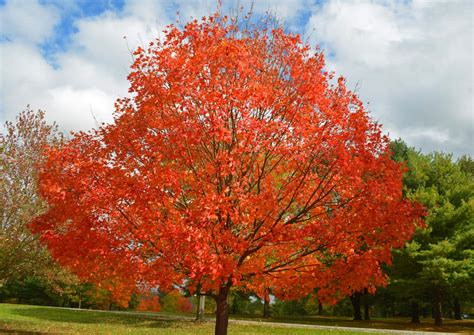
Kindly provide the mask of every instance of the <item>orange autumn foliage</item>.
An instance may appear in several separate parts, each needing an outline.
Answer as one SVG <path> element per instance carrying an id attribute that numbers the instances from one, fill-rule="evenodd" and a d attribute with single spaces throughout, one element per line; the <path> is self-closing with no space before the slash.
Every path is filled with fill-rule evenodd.
<path id="1" fill-rule="evenodd" d="M 193 311 L 193 306 L 189 299 L 185 297 L 180 297 L 177 302 L 177 306 L 179 311 L 189 313 Z"/>
<path id="2" fill-rule="evenodd" d="M 402 167 L 391 159 L 386 136 L 382 136 L 380 126 L 369 117 L 357 95 L 347 89 L 343 77 L 333 82 L 333 74 L 324 71 L 324 55 L 301 43 L 298 36 L 286 34 L 281 30 L 244 30 L 224 17 L 214 16 L 187 24 L 182 30 L 170 25 L 163 40 L 157 40 L 146 50 L 138 48 L 129 78 L 132 97 L 117 100 L 115 122 L 87 133 L 78 133 L 62 149 L 50 149 L 40 175 L 41 196 L 49 203 L 49 210 L 32 224 L 56 259 L 87 280 L 95 282 L 114 281 L 113 291 L 131 290 L 138 282 L 170 289 L 174 285 L 185 286 L 192 294 L 197 287 L 217 300 L 217 333 L 226 333 L 226 302 L 230 287 L 244 287 L 259 293 L 270 287 L 278 297 L 296 298 L 318 288 L 322 300 L 331 301 L 365 287 L 376 287 L 386 281 L 379 265 L 391 262 L 391 249 L 401 247 L 411 236 L 422 212 L 420 208 L 402 198 Z"/>
<path id="3" fill-rule="evenodd" d="M 161 307 L 158 296 L 142 296 L 137 307 L 137 311 L 142 311 L 157 312 L 161 310 Z"/>

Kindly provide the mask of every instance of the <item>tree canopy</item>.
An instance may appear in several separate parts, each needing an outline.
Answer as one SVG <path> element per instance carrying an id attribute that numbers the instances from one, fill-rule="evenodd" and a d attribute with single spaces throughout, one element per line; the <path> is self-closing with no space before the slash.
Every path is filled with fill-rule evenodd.
<path id="1" fill-rule="evenodd" d="M 217 14 L 201 21 L 192 21 L 182 29 L 170 26 L 163 39 L 152 42 L 147 49 L 138 48 L 129 78 L 132 97 L 117 100 L 115 122 L 87 133 L 78 133 L 62 149 L 50 148 L 40 174 L 40 193 L 49 205 L 48 211 L 36 219 L 32 226 L 59 261 L 87 280 L 100 283 L 125 296 L 138 285 L 169 287 L 184 286 L 193 293 L 197 288 L 217 301 L 216 334 L 226 334 L 228 314 L 227 298 L 231 287 L 244 287 L 260 294 L 270 286 L 277 296 L 289 298 L 303 296 L 318 286 L 321 299 L 334 300 L 366 287 L 372 290 L 386 280 L 379 266 L 391 261 L 391 248 L 401 247 L 411 237 L 422 210 L 402 196 L 403 167 L 391 159 L 388 137 L 383 136 L 379 125 L 371 120 L 357 96 L 346 88 L 345 80 L 325 71 L 323 54 L 301 43 L 298 36 L 284 33 L 282 29 L 249 28 Z"/>

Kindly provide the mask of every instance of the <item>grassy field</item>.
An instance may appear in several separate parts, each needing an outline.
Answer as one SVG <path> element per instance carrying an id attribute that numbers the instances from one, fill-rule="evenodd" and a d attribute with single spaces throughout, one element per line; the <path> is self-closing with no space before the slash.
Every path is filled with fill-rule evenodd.
<path id="1" fill-rule="evenodd" d="M 41 334 L 170 334 L 174 335 L 189 334 L 212 334 L 214 325 L 212 322 L 203 322 L 197 323 L 190 320 L 171 320 L 169 315 L 159 314 L 146 314 L 122 313 L 76 310 L 37 306 L 5 304 L 0 304 L 0 334 L 20 334 L 24 335 Z M 344 335 L 367 334 L 363 332 L 339 330 L 321 330 L 279 326 L 262 323 L 257 325 L 240 324 L 234 322 L 229 325 L 229 334 L 312 334 L 316 335 L 321 334 Z M 309 318 L 301 319 L 297 318 L 291 319 L 274 319 L 270 321 L 308 323 L 321 324 L 321 325 L 380 328 L 407 329 L 406 323 L 393 321 L 383 323 L 379 321 L 355 323 L 346 319 L 328 318 L 321 318 L 313 319 Z M 462 331 L 468 333 L 474 331 L 474 323 L 465 321 L 465 322 L 449 324 L 443 331 Z M 420 327 L 418 330 L 433 330 Z"/>
<path id="2" fill-rule="evenodd" d="M 348 317 L 307 316 L 298 317 L 297 315 L 293 317 L 274 317 L 267 320 L 265 319 L 253 318 L 252 320 L 290 323 L 305 324 L 339 327 L 364 328 L 383 329 L 411 331 L 440 332 L 445 332 L 474 334 L 474 320 L 461 320 L 443 319 L 444 326 L 440 328 L 434 326 L 432 318 L 422 319 L 420 324 L 415 324 L 411 323 L 409 318 L 373 318 L 369 321 L 355 321 Z M 245 320 L 249 320 L 249 317 L 237 317 L 240 319 Z"/>

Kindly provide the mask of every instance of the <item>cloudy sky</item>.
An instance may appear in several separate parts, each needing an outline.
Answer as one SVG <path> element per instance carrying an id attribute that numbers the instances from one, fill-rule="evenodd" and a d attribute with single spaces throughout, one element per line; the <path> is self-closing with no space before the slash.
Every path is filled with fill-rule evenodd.
<path id="1" fill-rule="evenodd" d="M 393 138 L 401 137 L 411 145 L 428 152 L 433 150 L 453 152 L 456 156 L 465 153 L 474 154 L 473 67 L 473 26 L 474 2 L 469 0 L 342 1 L 290 0 L 255 0 L 254 11 L 261 14 L 268 10 L 279 16 L 287 29 L 301 34 L 312 46 L 319 45 L 326 53 L 328 69 L 346 77 L 350 88 L 355 88 L 375 119 L 382 123 L 386 132 Z M 181 20 L 211 14 L 216 8 L 216 0 L 187 1 L 183 0 L 0 0 L 0 123 L 11 119 L 29 103 L 33 109 L 45 109 L 49 120 L 56 120 L 63 130 L 85 130 L 95 126 L 94 116 L 99 122 L 110 122 L 115 99 L 127 94 L 128 84 L 126 78 L 131 62 L 130 50 L 158 36 L 165 26 L 177 20 L 177 11 Z M 236 1 L 224 1 L 224 7 L 233 5 Z M 240 0 L 247 7 L 250 1 Z"/>

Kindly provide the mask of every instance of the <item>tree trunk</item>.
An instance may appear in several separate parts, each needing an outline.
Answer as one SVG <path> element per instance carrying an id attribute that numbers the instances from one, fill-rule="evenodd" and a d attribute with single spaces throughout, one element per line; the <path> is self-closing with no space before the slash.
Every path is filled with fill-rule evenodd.
<path id="1" fill-rule="evenodd" d="M 215 335 L 226 335 L 227 333 L 229 312 L 228 299 L 231 283 L 230 282 L 226 285 L 221 287 L 218 294 L 216 298 L 215 297 L 217 307 L 216 310 L 216 318 L 215 331 Z"/>
<path id="2" fill-rule="evenodd" d="M 364 320 L 370 320 L 370 307 L 368 303 L 367 304 L 367 300 L 364 304 Z"/>
<path id="3" fill-rule="evenodd" d="M 198 298 L 196 316 L 196 321 L 201 321 L 204 319 L 205 301 L 205 296 L 200 294 L 197 295 Z"/>
<path id="4" fill-rule="evenodd" d="M 435 299 L 433 306 L 434 322 L 435 326 L 439 326 L 440 328 L 443 324 L 442 315 L 442 304 L 441 299 L 438 295 Z"/>
<path id="5" fill-rule="evenodd" d="M 322 315 L 323 310 L 323 306 L 321 302 L 318 301 L 318 315 Z"/>
<path id="6" fill-rule="evenodd" d="M 370 306 L 368 300 L 368 291 L 366 288 L 364 291 L 364 320 L 370 320 Z"/>
<path id="7" fill-rule="evenodd" d="M 79 299 L 78 308 L 81 309 L 82 305 L 82 293 L 79 294 Z"/>
<path id="8" fill-rule="evenodd" d="M 411 304 L 411 323 L 420 323 L 419 310 L 419 306 L 417 302 L 413 301 Z"/>
<path id="9" fill-rule="evenodd" d="M 455 298 L 454 301 L 454 316 L 455 320 L 462 320 L 461 309 L 461 307 L 458 298 Z"/>
<path id="10" fill-rule="evenodd" d="M 266 290 L 264 298 L 264 306 L 263 317 L 265 318 L 269 318 L 270 316 L 270 301 L 269 290 Z"/>
<path id="11" fill-rule="evenodd" d="M 354 313 L 354 319 L 352 320 L 362 320 L 362 316 L 360 308 L 361 302 L 360 304 L 361 298 L 361 294 L 360 292 L 356 292 L 350 296 L 350 299 L 353 307 Z"/>

